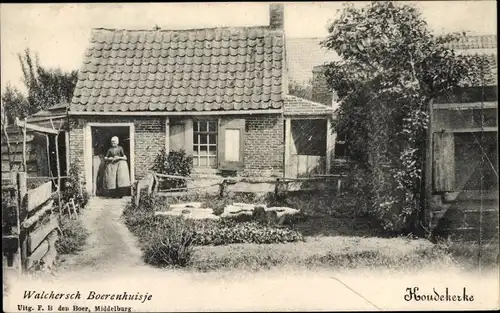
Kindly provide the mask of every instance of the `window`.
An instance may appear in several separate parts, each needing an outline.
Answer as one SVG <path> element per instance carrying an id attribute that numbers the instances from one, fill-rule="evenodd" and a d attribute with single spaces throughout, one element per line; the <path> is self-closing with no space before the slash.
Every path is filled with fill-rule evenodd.
<path id="1" fill-rule="evenodd" d="M 296 155 L 325 156 L 326 152 L 326 136 L 327 120 L 323 119 L 299 119 L 295 120 L 291 120 L 291 129 L 293 144 L 295 145 Z"/>
<path id="2" fill-rule="evenodd" d="M 217 168 L 217 120 L 194 120 L 193 125 L 193 165 L 197 167 Z"/>
<path id="3" fill-rule="evenodd" d="M 337 136 L 335 145 L 334 158 L 335 159 L 346 159 L 347 157 L 347 149 L 346 138 L 347 140 L 345 133 L 339 133 Z"/>

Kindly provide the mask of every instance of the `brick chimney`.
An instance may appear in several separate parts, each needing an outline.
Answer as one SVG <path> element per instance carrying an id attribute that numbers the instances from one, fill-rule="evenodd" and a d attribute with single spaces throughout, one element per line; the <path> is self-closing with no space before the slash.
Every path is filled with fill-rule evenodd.
<path id="1" fill-rule="evenodd" d="M 269 25 L 271 29 L 284 29 L 284 5 L 281 3 L 271 3 L 269 8 L 270 12 L 270 23 Z"/>
<path id="2" fill-rule="evenodd" d="M 323 65 L 313 66 L 312 90 L 312 94 L 311 96 L 313 101 L 319 103 L 337 108 L 338 104 L 338 97 L 335 92 L 328 85 L 325 74 L 325 68 Z"/>
<path id="3" fill-rule="evenodd" d="M 324 76 L 325 69 L 323 65 L 314 66 L 313 70 L 312 87 L 312 101 L 323 104 L 329 106 L 332 104 L 332 90 L 328 86 L 325 75 Z"/>

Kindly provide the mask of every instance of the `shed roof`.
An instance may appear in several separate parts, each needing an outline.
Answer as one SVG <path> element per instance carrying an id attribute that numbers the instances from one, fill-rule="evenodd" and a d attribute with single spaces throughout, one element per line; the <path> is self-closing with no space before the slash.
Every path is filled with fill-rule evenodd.
<path id="1" fill-rule="evenodd" d="M 248 27 L 244 28 L 219 28 L 192 30 L 137 30 L 94 29 L 91 34 L 90 45 L 84 56 L 83 66 L 80 70 L 70 109 L 73 112 L 85 111 L 106 112 L 147 111 L 206 111 L 229 110 L 274 109 L 282 107 L 282 81 L 284 38 L 282 30 L 273 30 L 268 27 Z"/>
<path id="2" fill-rule="evenodd" d="M 329 106 L 291 95 L 285 95 L 284 100 L 283 115 L 331 115 L 334 113 L 335 107 Z"/>

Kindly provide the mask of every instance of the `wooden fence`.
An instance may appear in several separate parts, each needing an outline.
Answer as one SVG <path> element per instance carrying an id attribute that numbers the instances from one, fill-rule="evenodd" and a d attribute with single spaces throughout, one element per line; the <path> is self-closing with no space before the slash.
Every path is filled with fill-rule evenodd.
<path id="1" fill-rule="evenodd" d="M 10 185 L 2 185 L 2 194 L 9 191 L 12 201 L 9 209 L 15 212 L 15 225 L 8 233 L 3 230 L 2 236 L 2 240 L 4 248 L 4 253 L 7 257 L 8 267 L 13 267 L 22 272 L 36 268 L 37 265 L 42 265 L 48 267 L 52 266 L 56 258 L 57 254 L 55 246 L 59 233 L 59 227 L 58 216 L 53 213 L 53 185 L 51 181 L 45 183 L 31 190 L 27 190 L 27 182 L 28 178 L 26 172 L 11 173 Z"/>
<path id="2" fill-rule="evenodd" d="M 133 194 L 135 197 L 135 204 L 138 206 L 142 189 L 146 189 L 149 195 L 161 192 L 165 195 L 171 196 L 186 195 L 192 193 L 218 193 L 221 198 L 229 192 L 248 192 L 263 193 L 272 192 L 277 196 L 283 196 L 289 191 L 332 190 L 333 188 L 337 193 L 341 191 L 342 180 L 344 176 L 340 174 L 317 175 L 312 177 L 296 178 L 281 177 L 279 178 L 265 178 L 258 180 L 239 179 L 225 178 L 219 181 L 204 185 L 192 187 L 173 188 L 166 190 L 159 190 L 159 184 L 160 180 L 168 179 L 183 180 L 187 182 L 194 179 L 189 177 L 156 173 L 150 173 L 145 179 L 135 182 L 133 190 Z"/>

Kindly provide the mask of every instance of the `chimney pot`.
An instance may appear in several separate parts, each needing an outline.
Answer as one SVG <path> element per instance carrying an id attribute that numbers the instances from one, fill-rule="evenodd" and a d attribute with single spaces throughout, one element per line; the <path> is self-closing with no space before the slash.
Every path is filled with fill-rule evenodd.
<path id="1" fill-rule="evenodd" d="M 284 5 L 281 3 L 272 3 L 269 8 L 270 10 L 270 25 L 269 25 L 271 29 L 284 29 Z"/>

